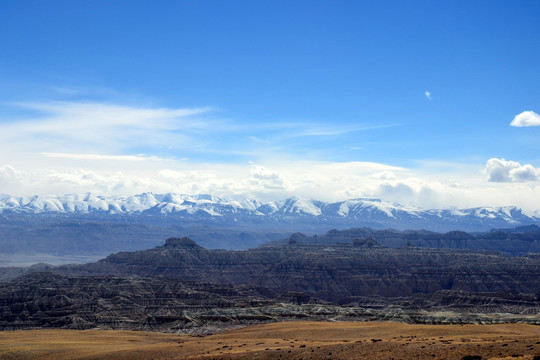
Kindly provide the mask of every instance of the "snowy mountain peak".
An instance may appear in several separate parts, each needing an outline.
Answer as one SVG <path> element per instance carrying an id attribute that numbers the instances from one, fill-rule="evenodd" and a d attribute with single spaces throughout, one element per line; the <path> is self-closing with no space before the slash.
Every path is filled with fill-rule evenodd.
<path id="1" fill-rule="evenodd" d="M 280 210 L 281 213 L 288 214 L 303 214 L 317 216 L 321 215 L 322 211 L 314 202 L 313 200 L 308 200 L 298 196 L 294 196 L 286 200 L 284 206 Z"/>
<path id="2" fill-rule="evenodd" d="M 90 202 L 95 202 L 100 200 L 97 196 L 89 192 L 85 195 L 83 201 Z"/>
<path id="3" fill-rule="evenodd" d="M 326 223 L 330 226 L 357 227 L 365 226 L 380 227 L 390 227 L 398 229 L 409 229 L 420 228 L 437 230 L 446 229 L 475 230 L 488 228 L 502 228 L 515 225 L 540 224 L 540 217 L 529 214 L 516 207 L 483 207 L 455 210 L 434 209 L 424 210 L 410 206 L 405 206 L 371 198 L 359 198 L 330 203 L 295 196 L 282 200 L 265 203 L 250 199 L 238 201 L 221 198 L 207 194 L 191 195 L 173 193 L 157 194 L 149 192 L 131 196 L 100 196 L 90 193 L 83 195 L 68 194 L 61 196 L 35 196 L 27 198 L 18 198 L 7 195 L 0 197 L 0 213 L 9 214 L 46 214 L 51 213 L 105 216 L 109 214 L 179 216 L 184 219 L 196 218 L 207 219 L 213 218 L 222 221 L 232 221 L 259 222 L 266 218 L 270 222 L 279 222 Z"/>

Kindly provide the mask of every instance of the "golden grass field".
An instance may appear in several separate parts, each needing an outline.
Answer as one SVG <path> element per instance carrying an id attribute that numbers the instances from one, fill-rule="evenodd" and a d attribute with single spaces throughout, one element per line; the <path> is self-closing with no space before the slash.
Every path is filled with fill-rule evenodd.
<path id="1" fill-rule="evenodd" d="M 391 322 L 308 322 L 296 321 L 253 326 L 202 337 L 148 332 L 100 330 L 77 331 L 73 330 L 35 330 L 4 332 L 0 333 L 0 359 L 128 359 L 132 360 L 147 359 L 462 359 L 466 356 L 479 356 L 483 359 L 529 359 L 540 358 L 540 326 L 517 324 L 493 325 L 413 325 Z"/>

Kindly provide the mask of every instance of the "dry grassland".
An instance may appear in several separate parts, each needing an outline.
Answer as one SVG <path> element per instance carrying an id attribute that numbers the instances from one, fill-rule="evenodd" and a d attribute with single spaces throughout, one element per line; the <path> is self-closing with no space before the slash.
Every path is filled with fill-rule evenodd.
<path id="1" fill-rule="evenodd" d="M 66 330 L 32 330 L 0 333 L 0 359 L 128 359 L 132 360 L 149 359 L 462 359 L 467 356 L 471 359 L 540 359 L 540 326 L 518 324 L 492 325 L 414 325 L 390 322 L 306 322 L 296 321 L 253 326 L 203 337 L 157 333 L 101 330 L 78 331 Z"/>

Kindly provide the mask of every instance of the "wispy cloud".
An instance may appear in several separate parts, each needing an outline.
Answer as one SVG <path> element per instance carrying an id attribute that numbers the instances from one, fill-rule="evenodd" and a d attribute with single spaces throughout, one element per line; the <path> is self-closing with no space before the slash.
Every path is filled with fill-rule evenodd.
<path id="1" fill-rule="evenodd" d="M 359 132 L 395 127 L 401 125 L 396 123 L 390 123 L 374 124 L 359 122 L 356 124 L 342 124 L 338 121 L 332 124 L 326 124 L 319 122 L 314 122 L 296 121 L 292 120 L 287 122 L 255 122 L 243 125 L 243 131 L 259 132 L 263 135 L 268 134 L 290 138 L 297 137 L 315 137 L 336 136 Z M 260 137 L 256 139 L 260 142 Z"/>
<path id="2" fill-rule="evenodd" d="M 369 123 L 347 124 L 340 124 L 338 123 L 330 125 L 312 122 L 289 122 L 287 123 L 265 123 L 253 125 L 248 128 L 259 133 L 257 141 L 262 142 L 263 140 L 270 143 L 281 142 L 287 140 L 298 138 L 332 138 L 347 137 L 355 133 L 384 129 L 400 126 L 400 124 L 394 123 L 371 124 Z"/>
<path id="3" fill-rule="evenodd" d="M 429 100 L 432 100 L 432 97 L 430 91 L 427 91 L 427 89 L 424 93 L 425 97 Z"/>
<path id="4" fill-rule="evenodd" d="M 328 143 L 326 150 L 320 147 L 312 148 L 311 138 L 328 138 L 330 142 L 344 139 L 355 133 L 393 127 L 398 124 L 371 124 L 367 123 L 347 124 L 337 121 L 333 124 L 316 121 L 312 122 L 300 121 L 275 122 L 241 121 L 216 117 L 216 112 L 212 107 L 192 108 L 165 108 L 122 105 L 98 102 L 70 101 L 54 101 L 50 102 L 21 102 L 8 104 L 12 108 L 19 110 L 16 117 L 0 118 L 0 147 L 31 153 L 45 154 L 49 157 L 79 158 L 87 160 L 96 159 L 98 154 L 105 160 L 140 161 L 138 153 L 143 152 L 148 156 L 185 157 L 201 157 L 211 158 L 227 156 L 251 160 L 266 157 L 270 154 L 305 154 L 314 150 L 323 152 L 331 157 L 335 147 Z M 306 141 L 289 141 L 296 138 L 305 138 Z M 245 146 L 247 141 L 253 146 Z"/>
<path id="5" fill-rule="evenodd" d="M 292 137 L 313 136 L 337 136 L 352 133 L 387 128 L 397 126 L 396 124 L 367 125 L 361 125 L 345 126 L 321 127 L 323 126 L 307 126 L 303 129 L 301 129 L 297 132 L 293 132 L 290 136 Z"/>
<path id="6" fill-rule="evenodd" d="M 160 147 L 175 146 L 188 143 L 194 133 L 201 133 L 216 126 L 217 121 L 200 118 L 211 110 L 210 108 L 181 109 L 136 107 L 90 102 L 25 102 L 10 104 L 24 111 L 24 117 L 5 119 L 0 123 L 0 139 L 2 143 L 14 146 L 23 146 L 26 151 L 53 153 L 92 153 L 92 150 L 105 153 L 120 152 L 136 147 L 155 146 Z"/>
<path id="7" fill-rule="evenodd" d="M 510 125 L 516 127 L 521 127 L 540 126 L 540 115 L 532 111 L 524 111 L 517 115 L 516 115 Z"/>
<path id="8" fill-rule="evenodd" d="M 154 161 L 158 160 L 162 161 L 168 159 L 161 158 L 156 156 L 134 155 L 117 155 L 95 154 L 86 154 L 64 153 L 48 153 L 46 152 L 41 154 L 46 157 L 53 158 L 74 159 L 79 160 L 116 161 L 134 161 L 138 162 L 145 161 Z"/>

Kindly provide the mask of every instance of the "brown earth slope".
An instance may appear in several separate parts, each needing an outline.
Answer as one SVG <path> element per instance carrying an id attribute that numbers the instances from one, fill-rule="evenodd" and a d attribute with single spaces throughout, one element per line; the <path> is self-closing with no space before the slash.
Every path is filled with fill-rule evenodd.
<path id="1" fill-rule="evenodd" d="M 295 321 L 253 326 L 203 337 L 143 332 L 93 330 L 84 331 L 66 330 L 40 330 L 5 332 L 0 333 L 0 359 L 220 359 L 438 359 L 540 359 L 540 327 L 521 324 L 489 325 L 414 325 L 391 322 L 309 322 Z"/>

